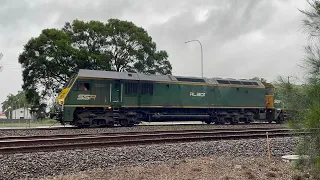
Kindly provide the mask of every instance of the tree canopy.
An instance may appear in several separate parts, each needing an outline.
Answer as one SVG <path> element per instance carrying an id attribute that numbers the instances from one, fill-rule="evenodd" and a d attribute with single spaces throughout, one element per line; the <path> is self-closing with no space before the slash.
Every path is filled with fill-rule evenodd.
<path id="1" fill-rule="evenodd" d="M 300 159 L 296 165 L 301 171 L 309 173 L 316 179 L 320 179 L 320 105 L 320 50 L 319 46 L 320 34 L 320 0 L 307 0 L 311 7 L 309 11 L 300 10 L 305 16 L 303 23 L 306 28 L 308 35 L 313 41 L 305 49 L 306 54 L 302 68 L 305 70 L 305 77 L 307 77 L 303 85 L 297 86 L 291 84 L 282 78 L 278 79 L 278 83 L 281 95 L 286 104 L 287 108 L 295 112 L 291 118 L 289 124 L 294 128 L 300 131 L 312 132 L 306 136 L 301 136 L 296 150 L 296 153 L 300 155 L 307 155 L 307 158 Z"/>
<path id="2" fill-rule="evenodd" d="M 75 19 L 72 23 L 68 22 L 60 29 L 44 29 L 38 37 L 30 39 L 24 46 L 24 50 L 19 56 L 19 61 L 23 68 L 23 84 L 22 88 L 26 91 L 26 95 L 28 102 L 40 103 L 45 97 L 54 94 L 55 90 L 60 89 L 69 78 L 80 69 L 86 69 L 136 72 L 150 74 L 171 74 L 172 67 L 168 59 L 168 53 L 163 50 L 157 50 L 156 44 L 148 34 L 147 31 L 131 22 L 114 19 L 109 19 L 107 23 L 96 21 L 92 21 L 86 22 Z"/>
<path id="3" fill-rule="evenodd" d="M 266 79 L 257 77 L 253 77 L 255 78 L 251 78 L 250 80 L 255 80 L 260 81 L 266 83 L 267 82 Z"/>
<path id="4" fill-rule="evenodd" d="M 9 116 L 9 111 L 24 107 L 26 107 L 26 109 L 29 105 L 26 100 L 25 95 L 26 94 L 22 91 L 19 91 L 16 95 L 10 94 L 8 95 L 6 100 L 0 104 L 2 104 L 2 109 L 5 113 L 8 118 L 12 118 L 10 117 Z"/>

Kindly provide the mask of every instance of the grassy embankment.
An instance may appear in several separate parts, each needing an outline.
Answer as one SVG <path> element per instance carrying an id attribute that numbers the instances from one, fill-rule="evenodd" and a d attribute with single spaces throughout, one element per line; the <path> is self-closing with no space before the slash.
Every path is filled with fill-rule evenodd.
<path id="1" fill-rule="evenodd" d="M 38 122 L 30 122 L 30 127 L 41 126 L 48 126 L 52 125 L 56 123 L 56 120 L 50 119 L 45 119 L 47 120 L 43 120 Z M 0 123 L 0 127 L 29 127 L 29 123 Z"/>

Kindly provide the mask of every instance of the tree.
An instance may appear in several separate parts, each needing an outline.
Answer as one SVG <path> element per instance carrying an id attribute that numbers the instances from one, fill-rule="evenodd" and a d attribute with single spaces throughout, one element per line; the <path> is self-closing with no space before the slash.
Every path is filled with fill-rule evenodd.
<path id="1" fill-rule="evenodd" d="M 298 110 L 300 111 L 304 109 L 308 104 L 309 103 L 307 97 L 307 90 L 308 86 L 306 85 L 299 85 L 293 84 L 287 81 L 288 80 L 284 77 L 279 76 L 275 82 L 273 84 L 275 87 L 275 99 L 281 101 L 281 107 L 287 109 L 294 110 Z"/>
<path id="2" fill-rule="evenodd" d="M 44 29 L 38 37 L 30 39 L 19 56 L 19 61 L 22 65 L 23 69 L 23 88 L 26 92 L 28 102 L 35 102 L 39 104 L 43 104 L 45 99 L 51 96 L 67 82 L 70 77 L 80 69 L 106 70 L 135 72 L 151 74 L 171 74 L 172 67 L 168 60 L 168 55 L 166 51 L 157 51 L 156 44 L 144 29 L 135 25 L 131 22 L 115 19 L 111 19 L 106 23 L 95 21 L 86 22 L 75 20 L 72 23 L 66 22 L 63 28 L 59 29 Z"/>
<path id="3" fill-rule="evenodd" d="M 303 104 L 304 111 L 302 111 L 295 106 L 291 106 L 292 109 L 297 110 L 298 113 L 296 113 L 291 122 L 292 126 L 298 130 L 312 132 L 307 136 L 301 136 L 297 149 L 297 153 L 300 155 L 307 155 L 308 158 L 304 158 L 300 160 L 297 167 L 301 170 L 305 171 L 310 172 L 312 176 L 316 179 L 320 179 L 320 110 L 320 50 L 318 47 L 320 31 L 319 32 L 320 22 L 320 2 L 317 0 L 307 0 L 311 7 L 311 10 L 307 11 L 300 10 L 307 18 L 302 22 L 306 28 L 308 33 L 311 38 L 316 40 L 315 44 L 311 43 L 305 48 L 306 56 L 303 63 L 305 63 L 303 67 L 306 73 L 307 78 L 304 87 L 303 85 L 304 97 L 297 98 L 295 104 Z M 289 98 L 296 97 L 292 93 Z M 301 105 L 297 106 L 301 108 Z M 293 89 L 288 89 L 291 91 Z"/>
<path id="4" fill-rule="evenodd" d="M 51 29 L 45 29 L 39 37 L 35 38 L 31 38 L 28 43 L 24 46 L 24 50 L 19 57 L 19 61 L 22 65 L 23 69 L 23 84 L 22 88 L 26 91 L 26 96 L 29 103 L 35 104 L 39 104 L 40 102 L 39 96 L 44 98 L 48 95 L 52 94 L 56 89 L 66 82 L 73 72 L 75 72 L 74 56 L 73 49 L 70 44 L 69 38 L 66 34 L 59 30 Z M 41 91 L 37 91 L 39 87 L 43 87 Z"/>
<path id="5" fill-rule="evenodd" d="M 264 83 L 268 82 L 265 80 L 267 79 L 256 77 L 252 78 L 249 80 L 254 80 L 263 82 Z"/>
<path id="6" fill-rule="evenodd" d="M 8 95 L 6 100 L 3 102 L 2 103 L 2 109 L 5 113 L 8 118 L 10 118 L 12 118 L 12 114 L 10 114 L 10 117 L 9 116 L 9 112 L 11 112 L 13 110 L 21 108 L 28 108 L 29 106 L 29 105 L 26 100 L 25 93 L 23 91 L 19 91 L 16 95 L 10 94 Z"/>
<path id="7" fill-rule="evenodd" d="M 310 5 L 311 9 L 311 10 L 308 11 L 304 10 L 298 10 L 301 12 L 305 15 L 306 15 L 306 19 L 303 20 L 303 22 L 304 26 L 311 37 L 319 37 L 320 33 L 320 24 L 319 20 L 320 14 L 319 8 L 320 10 L 320 1 L 318 0 L 306 0 L 309 5 Z"/>
<path id="8" fill-rule="evenodd" d="M 11 110 L 15 110 L 20 108 L 24 108 L 24 112 L 26 112 L 26 110 L 30 110 L 30 113 L 36 116 L 33 116 L 38 119 L 42 119 L 45 118 L 44 114 L 46 114 L 46 104 L 35 105 L 31 106 L 31 104 L 27 102 L 27 96 L 25 92 L 23 91 L 18 91 L 17 95 L 9 94 L 7 97 L 5 101 L 0 104 L 2 104 L 2 108 L 4 111 L 7 117 L 12 119 L 13 118 L 13 114 L 10 114 L 10 117 L 8 113 L 13 111 Z"/>

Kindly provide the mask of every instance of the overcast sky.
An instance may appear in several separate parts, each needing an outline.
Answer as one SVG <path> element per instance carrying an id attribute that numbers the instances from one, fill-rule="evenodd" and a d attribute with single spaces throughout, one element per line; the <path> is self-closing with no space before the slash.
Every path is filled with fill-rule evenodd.
<path id="1" fill-rule="evenodd" d="M 298 64 L 304 56 L 303 48 L 307 43 L 306 35 L 303 31 L 302 26 L 303 15 L 297 10 L 309 8 L 305 0 L 178 0 L 139 0 L 133 1 L 112 0 L 0 0 L 0 50 L 4 55 L 0 65 L 4 66 L 0 76 L 0 102 L 3 102 L 9 93 L 15 94 L 21 89 L 22 81 L 21 68 L 18 62 L 18 57 L 24 46 L 31 37 L 37 37 L 44 28 L 61 28 L 66 21 L 70 22 L 75 19 L 87 21 L 92 20 L 97 20 L 105 22 L 110 18 L 117 18 L 134 22 L 137 26 L 141 26 L 146 29 L 156 43 L 159 50 L 166 50 L 173 67 L 173 75 L 201 76 L 200 45 L 196 42 L 185 44 L 187 40 L 197 39 L 201 41 L 203 46 L 204 68 L 204 76 L 209 77 L 240 78 L 250 78 L 256 76 L 263 77 L 269 80 L 274 80 L 277 75 L 295 75 L 299 69 Z"/>

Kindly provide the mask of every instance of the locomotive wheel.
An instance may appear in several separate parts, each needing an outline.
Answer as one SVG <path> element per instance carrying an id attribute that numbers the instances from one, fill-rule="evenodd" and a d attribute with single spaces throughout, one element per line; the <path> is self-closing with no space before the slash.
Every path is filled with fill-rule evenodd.
<path id="1" fill-rule="evenodd" d="M 216 121 L 215 124 L 218 125 L 224 125 L 225 123 L 225 121 L 223 120 L 221 121 Z"/>
<path id="2" fill-rule="evenodd" d="M 235 125 L 238 124 L 238 121 L 232 121 L 231 119 L 230 123 L 231 125 Z"/>
<path id="3" fill-rule="evenodd" d="M 251 123 L 249 119 L 247 117 L 244 121 L 245 124 L 250 124 Z"/>
<path id="4" fill-rule="evenodd" d="M 280 124 L 284 122 L 284 115 L 285 114 L 281 113 L 276 121 L 276 123 Z"/>
<path id="5" fill-rule="evenodd" d="M 120 125 L 124 127 L 127 127 L 128 125 L 128 120 L 127 119 L 124 119 L 120 120 Z"/>
<path id="6" fill-rule="evenodd" d="M 114 127 L 114 122 L 110 121 L 109 121 L 106 126 L 110 128 L 113 127 Z"/>
<path id="7" fill-rule="evenodd" d="M 207 124 L 211 124 L 212 121 L 210 120 L 205 120 L 206 125 Z"/>
<path id="8" fill-rule="evenodd" d="M 210 118 L 211 123 L 213 123 L 217 124 L 218 120 L 219 119 L 215 116 L 214 116 Z"/>

